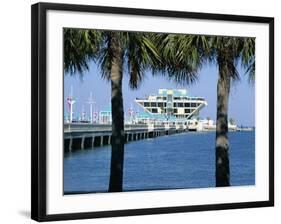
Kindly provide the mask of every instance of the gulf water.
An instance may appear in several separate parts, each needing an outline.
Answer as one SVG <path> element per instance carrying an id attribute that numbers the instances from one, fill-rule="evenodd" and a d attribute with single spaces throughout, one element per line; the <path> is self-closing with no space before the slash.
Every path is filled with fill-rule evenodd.
<path id="1" fill-rule="evenodd" d="M 215 187 L 215 132 L 188 132 L 180 134 L 159 137 L 151 139 L 147 139 L 126 143 L 125 149 L 123 187 L 123 191 L 170 189 Z M 77 193 L 104 192 L 108 191 L 111 153 L 111 146 L 107 146 L 90 149 L 79 150 L 72 152 L 68 152 L 64 154 L 64 192 L 67 194 Z M 232 186 L 255 185 L 255 131 L 248 132 L 244 132 L 229 132 L 230 152 L 230 181 Z"/>

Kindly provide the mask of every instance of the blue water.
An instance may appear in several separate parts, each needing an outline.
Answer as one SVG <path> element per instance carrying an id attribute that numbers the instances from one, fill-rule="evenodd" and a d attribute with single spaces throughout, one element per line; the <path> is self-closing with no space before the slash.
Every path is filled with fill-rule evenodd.
<path id="1" fill-rule="evenodd" d="M 164 189 L 215 187 L 215 133 L 211 132 L 205 133 L 190 132 L 181 134 L 160 137 L 152 139 L 148 139 L 127 143 L 125 147 L 124 177 L 123 182 L 123 190 L 141 190 Z M 111 149 L 109 146 L 86 150 L 80 150 L 64 154 L 64 193 L 104 192 L 108 190 L 110 165 Z M 230 150 L 230 177 L 232 186 L 251 185 L 255 185 L 255 136 L 254 132 L 229 132 Z"/>

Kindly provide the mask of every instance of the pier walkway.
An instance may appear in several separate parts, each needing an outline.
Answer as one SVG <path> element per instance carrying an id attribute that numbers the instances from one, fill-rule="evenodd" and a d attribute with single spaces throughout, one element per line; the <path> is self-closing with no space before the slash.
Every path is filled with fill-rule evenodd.
<path id="1" fill-rule="evenodd" d="M 72 123 L 70 124 L 64 124 L 64 150 L 67 151 L 90 148 L 111 144 L 111 136 L 112 128 L 110 124 L 98 124 L 76 123 Z M 169 135 L 183 132 L 188 131 L 188 127 L 186 125 L 168 124 L 158 125 L 150 124 L 152 125 L 142 124 L 125 124 L 125 138 L 126 142 L 133 141 L 149 138 L 154 138 L 160 136 Z"/>

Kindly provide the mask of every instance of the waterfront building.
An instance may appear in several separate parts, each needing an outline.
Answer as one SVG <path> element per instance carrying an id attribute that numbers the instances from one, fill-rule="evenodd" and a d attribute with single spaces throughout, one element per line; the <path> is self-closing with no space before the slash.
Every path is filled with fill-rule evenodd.
<path id="1" fill-rule="evenodd" d="M 190 119 L 199 115 L 199 111 L 208 104 L 203 97 L 194 97 L 188 96 L 186 89 L 159 89 L 157 95 L 150 95 L 144 98 L 135 98 L 135 102 L 144 109 L 147 113 L 155 115 L 165 115 L 168 117 L 174 117 L 180 119 Z"/>
<path id="2" fill-rule="evenodd" d="M 216 125 L 214 121 L 210 119 L 192 119 L 188 121 L 188 127 L 189 131 L 216 131 Z M 237 125 L 235 124 L 228 123 L 228 130 L 231 131 L 237 131 Z"/>
<path id="3" fill-rule="evenodd" d="M 102 124 L 111 124 L 112 122 L 112 115 L 111 106 L 109 106 L 103 110 L 102 109 L 99 113 L 99 123 Z"/>

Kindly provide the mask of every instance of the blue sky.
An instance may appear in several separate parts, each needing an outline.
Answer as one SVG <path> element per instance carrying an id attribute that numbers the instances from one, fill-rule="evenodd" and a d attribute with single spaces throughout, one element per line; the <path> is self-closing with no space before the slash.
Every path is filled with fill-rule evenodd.
<path id="1" fill-rule="evenodd" d="M 208 104 L 205 108 L 200 111 L 200 117 L 202 118 L 211 117 L 214 121 L 216 117 L 216 97 L 217 73 L 217 67 L 214 65 L 207 65 L 200 70 L 198 83 L 184 86 L 176 84 L 164 77 L 160 76 L 152 77 L 150 72 L 145 73 L 145 78 L 140 86 L 138 90 L 131 90 L 128 85 L 128 74 L 125 73 L 123 79 L 123 92 L 125 113 L 128 114 L 129 107 L 132 105 L 135 111 L 139 109 L 140 112 L 141 110 L 134 102 L 135 97 L 143 97 L 153 93 L 157 94 L 159 88 L 167 88 L 171 89 L 178 88 L 186 88 L 188 91 L 188 95 L 204 97 Z M 96 104 L 94 106 L 94 110 L 98 111 L 110 106 L 111 93 L 110 82 L 107 81 L 101 78 L 100 72 L 96 64 L 92 61 L 89 65 L 89 70 L 84 72 L 82 77 L 78 73 L 71 76 L 67 73 L 64 77 L 64 90 L 65 98 L 70 94 L 71 85 L 73 88 L 73 94 L 76 100 L 74 107 L 74 114 L 81 113 L 83 107 L 89 117 L 89 106 L 87 103 L 91 91 Z M 240 81 L 233 83 L 231 89 L 229 105 L 229 118 L 234 118 L 238 125 L 254 126 L 255 122 L 255 88 L 254 84 L 249 84 L 247 78 L 244 74 L 244 69 L 238 68 L 241 77 Z M 66 107 L 66 98 L 64 100 L 65 109 Z"/>

